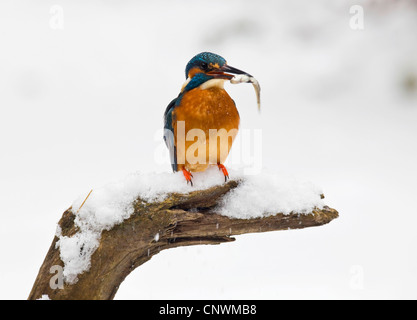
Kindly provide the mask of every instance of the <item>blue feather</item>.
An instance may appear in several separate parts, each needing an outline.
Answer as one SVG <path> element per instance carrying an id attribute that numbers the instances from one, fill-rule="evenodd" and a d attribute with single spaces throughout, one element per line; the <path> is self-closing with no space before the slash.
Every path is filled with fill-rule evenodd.
<path id="1" fill-rule="evenodd" d="M 174 132 L 172 122 L 173 124 L 173 118 L 172 114 L 177 102 L 178 98 L 174 98 L 167 107 L 164 114 L 164 135 L 163 137 L 170 154 L 170 159 L 172 168 L 175 173 L 177 170 L 177 155 L 175 142 L 174 137 Z"/>
<path id="2" fill-rule="evenodd" d="M 194 75 L 194 76 L 186 86 L 181 94 L 180 95 L 182 99 L 182 95 L 191 90 L 198 87 L 205 82 L 211 79 L 214 79 L 214 77 L 206 74 L 204 73 L 198 73 Z"/>
<path id="3" fill-rule="evenodd" d="M 202 63 L 211 64 L 209 63 L 216 64 L 216 63 L 220 66 L 224 65 L 227 61 L 222 57 L 216 54 L 209 52 L 202 52 L 193 57 L 188 63 L 186 67 L 185 73 L 185 77 L 188 78 L 188 74 L 191 69 L 195 67 L 200 67 Z"/>

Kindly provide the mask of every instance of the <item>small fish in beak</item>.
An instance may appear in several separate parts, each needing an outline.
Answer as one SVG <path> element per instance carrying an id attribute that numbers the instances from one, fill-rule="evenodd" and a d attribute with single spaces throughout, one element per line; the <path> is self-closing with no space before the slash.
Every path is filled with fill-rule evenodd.
<path id="1" fill-rule="evenodd" d="M 246 83 L 252 83 L 253 86 L 255 90 L 257 100 L 258 110 L 260 111 L 261 106 L 260 99 L 260 86 L 258 81 L 252 76 L 248 74 L 236 74 L 231 80 L 230 78 L 230 82 L 233 84 Z"/>
<path id="2" fill-rule="evenodd" d="M 207 74 L 216 77 L 214 78 L 229 80 L 232 84 L 247 83 L 252 83 L 255 90 L 257 101 L 258 109 L 260 112 L 260 86 L 258 81 L 251 75 L 243 71 L 228 65 L 224 64 L 222 67 L 211 70 Z"/>

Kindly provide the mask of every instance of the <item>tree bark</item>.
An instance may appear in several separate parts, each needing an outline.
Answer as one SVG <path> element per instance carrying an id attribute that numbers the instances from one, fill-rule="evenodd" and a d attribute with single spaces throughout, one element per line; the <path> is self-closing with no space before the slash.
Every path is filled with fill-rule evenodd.
<path id="1" fill-rule="evenodd" d="M 338 217 L 338 212 L 332 208 L 315 209 L 309 214 L 303 214 L 293 213 L 286 215 L 279 213 L 275 215 L 256 219 L 236 219 L 216 214 L 216 207 L 221 197 L 238 186 L 239 181 L 229 181 L 228 183 L 205 190 L 196 191 L 186 194 L 171 194 L 163 202 L 145 203 L 139 199 L 134 204 L 134 213 L 122 223 L 107 231 L 103 231 L 101 236 L 100 245 L 91 257 L 91 266 L 89 270 L 78 276 L 78 281 L 72 285 L 65 283 L 62 289 L 50 287 L 51 273 L 51 267 L 55 265 L 63 266 L 59 251 L 56 247 L 57 237 L 54 238 L 36 279 L 28 299 L 39 299 L 43 295 L 48 295 L 50 299 L 98 299 L 102 300 L 113 299 L 120 285 L 127 275 L 162 250 L 182 246 L 206 244 L 218 244 L 234 241 L 233 235 L 280 230 L 304 228 L 326 224 Z M 75 216 L 71 208 L 64 212 L 59 222 L 63 236 L 71 236 L 77 232 L 77 227 L 74 223 Z"/>

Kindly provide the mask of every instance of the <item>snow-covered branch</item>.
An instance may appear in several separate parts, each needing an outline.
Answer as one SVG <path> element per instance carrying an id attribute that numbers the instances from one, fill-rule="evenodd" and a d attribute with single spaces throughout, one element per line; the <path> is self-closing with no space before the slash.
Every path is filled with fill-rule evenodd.
<path id="1" fill-rule="evenodd" d="M 129 214 L 124 213 L 123 217 L 112 223 L 103 224 L 104 220 L 86 213 L 95 211 L 93 206 L 83 208 L 83 212 L 74 207 L 65 211 L 58 224 L 58 230 L 39 272 L 28 299 L 36 299 L 46 296 L 51 299 L 113 299 L 120 285 L 127 275 L 162 250 L 182 246 L 205 244 L 218 244 L 235 240 L 232 236 L 241 234 L 303 228 L 322 225 L 338 217 L 337 211 L 321 204 L 322 198 L 319 192 L 311 196 L 310 209 L 300 207 L 300 211 L 293 211 L 257 216 L 245 216 L 241 218 L 224 214 L 223 210 L 225 199 L 232 201 L 241 188 L 249 187 L 244 180 L 232 180 L 225 184 L 215 184 L 204 189 L 191 189 L 187 192 L 169 192 L 163 197 L 144 200 L 144 194 L 130 202 Z M 281 194 L 281 201 L 288 200 Z M 273 202 L 269 202 L 269 206 L 274 209 Z M 307 189 L 300 189 L 299 192 L 307 192 Z M 91 198 L 87 203 L 96 201 Z M 127 200 L 126 193 L 121 192 Z M 115 189 L 120 191 L 120 186 Z"/>

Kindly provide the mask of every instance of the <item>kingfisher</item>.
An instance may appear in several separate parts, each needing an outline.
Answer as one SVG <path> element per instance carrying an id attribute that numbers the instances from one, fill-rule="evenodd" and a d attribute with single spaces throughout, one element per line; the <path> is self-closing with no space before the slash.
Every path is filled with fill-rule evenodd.
<path id="1" fill-rule="evenodd" d="M 192 185 L 193 172 L 201 172 L 212 166 L 217 166 L 224 176 L 225 182 L 229 179 L 229 174 L 224 164 L 237 134 L 239 129 L 240 117 L 234 101 L 224 89 L 224 83 L 233 79 L 238 75 L 246 79 L 255 79 L 249 74 L 228 65 L 225 59 L 219 55 L 209 52 L 203 52 L 194 56 L 187 64 L 185 70 L 186 79 L 178 96 L 170 102 L 164 113 L 164 140 L 169 151 L 172 168 L 174 172 L 182 171 L 186 181 Z"/>

